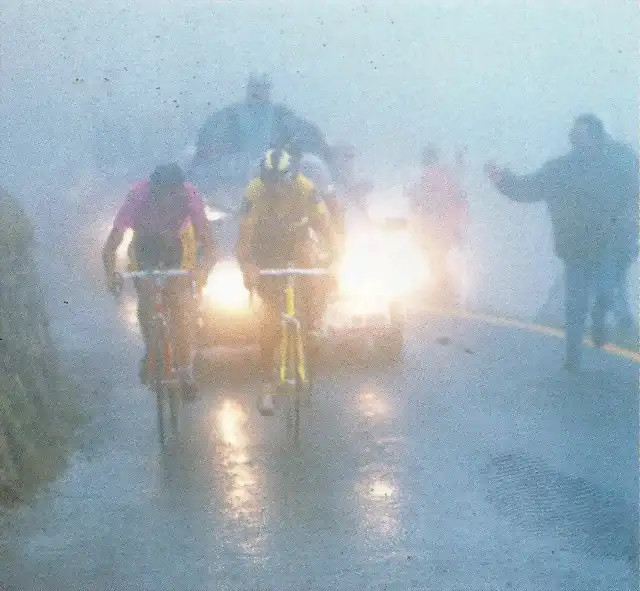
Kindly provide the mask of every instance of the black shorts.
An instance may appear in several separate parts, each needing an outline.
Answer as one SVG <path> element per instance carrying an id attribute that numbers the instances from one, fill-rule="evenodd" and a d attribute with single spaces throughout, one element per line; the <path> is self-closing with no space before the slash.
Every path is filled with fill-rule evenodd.
<path id="1" fill-rule="evenodd" d="M 171 269 L 177 269 L 181 267 L 183 256 L 183 250 L 181 238 L 158 234 L 145 234 L 143 235 L 136 233 L 131 245 L 133 255 L 139 270 L 146 270 L 162 268 Z"/>

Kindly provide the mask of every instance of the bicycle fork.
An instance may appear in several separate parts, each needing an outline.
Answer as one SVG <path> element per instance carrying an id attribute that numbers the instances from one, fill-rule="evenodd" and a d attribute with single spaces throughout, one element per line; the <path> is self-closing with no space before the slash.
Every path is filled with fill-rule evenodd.
<path id="1" fill-rule="evenodd" d="M 301 335 L 301 324 L 299 319 L 295 317 L 295 304 L 293 283 L 292 279 L 289 279 L 285 288 L 285 313 L 282 318 L 281 345 L 280 350 L 281 354 L 280 375 L 280 382 L 291 385 L 295 384 L 295 380 L 288 378 L 287 373 L 289 357 L 296 347 L 297 373 L 301 383 L 304 385 L 308 384 L 304 351 Z M 288 330 L 289 326 L 294 328 L 293 334 Z"/>
<path id="2" fill-rule="evenodd" d="M 154 354 L 162 355 L 163 362 L 163 374 L 162 379 L 167 380 L 171 379 L 172 375 L 173 359 L 173 352 L 170 343 L 165 332 L 162 336 L 162 349 L 153 346 L 147 352 L 147 371 L 150 384 L 154 381 L 156 364 L 161 360 L 155 358 Z M 162 294 L 157 293 L 155 301 L 154 314 L 152 318 L 152 326 L 154 326 L 156 331 L 166 331 L 166 325 L 164 319 Z M 160 335 L 156 334 L 152 336 L 158 342 Z"/>

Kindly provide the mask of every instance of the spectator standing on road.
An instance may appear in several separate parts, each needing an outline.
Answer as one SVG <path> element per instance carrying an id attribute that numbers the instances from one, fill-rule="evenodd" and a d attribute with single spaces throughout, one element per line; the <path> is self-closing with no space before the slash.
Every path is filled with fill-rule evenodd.
<path id="1" fill-rule="evenodd" d="M 432 269 L 439 299 L 447 304 L 456 302 L 461 294 L 457 282 L 457 277 L 462 271 L 457 264 L 452 263 L 463 250 L 469 215 L 467 196 L 458 178 L 464 172 L 464 152 L 460 149 L 456 156 L 455 166 L 451 167 L 442 162 L 439 148 L 433 143 L 429 143 L 422 151 L 421 174 L 418 180 L 406 188 L 412 214 L 417 222 L 425 249 L 433 263 Z"/>
<path id="2" fill-rule="evenodd" d="M 570 134 L 571 148 L 567 154 L 546 163 L 537 172 L 518 176 L 508 169 L 499 168 L 495 163 L 486 163 L 486 172 L 499 191 L 514 201 L 525 202 L 546 201 L 553 229 L 556 255 L 565 263 L 565 281 L 566 368 L 571 371 L 579 369 L 585 324 L 591 303 L 592 339 L 597 347 L 606 343 L 606 315 L 611 309 L 619 275 L 620 261 L 625 253 L 630 257 L 637 247 L 632 245 L 633 226 L 630 203 L 638 203 L 638 161 L 632 151 L 609 138 L 600 119 L 593 114 L 585 114 L 576 118 Z"/>

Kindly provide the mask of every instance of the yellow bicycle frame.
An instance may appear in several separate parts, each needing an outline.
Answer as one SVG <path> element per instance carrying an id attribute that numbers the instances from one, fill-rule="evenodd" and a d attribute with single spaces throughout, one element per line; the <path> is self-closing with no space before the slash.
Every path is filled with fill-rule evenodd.
<path id="1" fill-rule="evenodd" d="M 306 372 L 306 367 L 302 337 L 302 332 L 298 325 L 296 326 L 295 343 L 293 343 L 289 328 L 285 320 L 282 321 L 281 348 L 280 382 L 283 384 L 287 383 L 287 377 L 288 362 L 294 346 L 297 348 L 297 353 L 298 365 L 297 369 L 300 380 L 304 385 L 308 384 L 308 378 Z M 295 299 L 294 276 L 288 276 L 284 292 L 285 294 L 285 316 L 288 318 L 295 318 Z"/>

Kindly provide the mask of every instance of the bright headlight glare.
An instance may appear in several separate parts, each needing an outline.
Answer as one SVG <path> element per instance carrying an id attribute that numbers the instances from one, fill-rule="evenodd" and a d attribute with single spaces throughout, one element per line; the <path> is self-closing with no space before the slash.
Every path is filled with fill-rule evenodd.
<path id="1" fill-rule="evenodd" d="M 203 291 L 203 295 L 215 306 L 227 309 L 238 310 L 248 308 L 250 301 L 250 297 L 249 293 L 244 286 L 241 270 L 235 261 L 220 261 L 211 271 Z"/>
<path id="2" fill-rule="evenodd" d="M 424 285 L 428 278 L 427 262 L 419 249 L 412 242 L 407 232 L 375 233 L 356 237 L 347 243 L 344 258 L 339 277 L 341 294 L 349 297 L 387 299 L 401 298 Z"/>
<path id="3" fill-rule="evenodd" d="M 205 214 L 208 221 L 217 221 L 225 218 L 226 214 L 209 206 L 205 206 Z"/>

